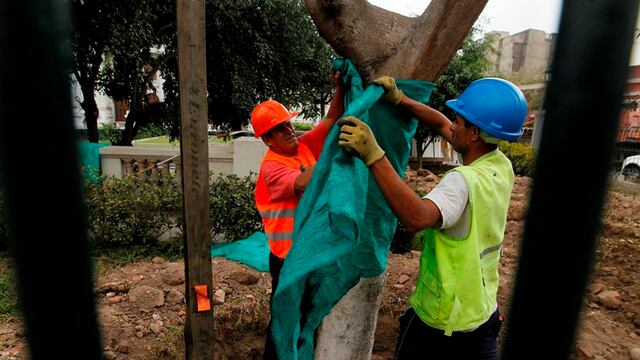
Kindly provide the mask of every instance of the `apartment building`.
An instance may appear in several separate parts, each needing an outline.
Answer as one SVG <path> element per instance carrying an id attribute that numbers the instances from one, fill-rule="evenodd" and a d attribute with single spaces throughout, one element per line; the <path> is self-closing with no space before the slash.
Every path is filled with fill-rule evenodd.
<path id="1" fill-rule="evenodd" d="M 485 37 L 490 37 L 493 41 L 492 45 L 495 51 L 488 54 L 488 57 L 492 62 L 494 66 L 493 70 L 500 73 L 509 74 L 520 72 L 539 73 L 546 71 L 549 65 L 556 39 L 556 33 L 549 34 L 543 31 L 534 29 L 528 29 L 512 35 L 506 32 L 500 31 L 493 31 L 486 34 Z"/>

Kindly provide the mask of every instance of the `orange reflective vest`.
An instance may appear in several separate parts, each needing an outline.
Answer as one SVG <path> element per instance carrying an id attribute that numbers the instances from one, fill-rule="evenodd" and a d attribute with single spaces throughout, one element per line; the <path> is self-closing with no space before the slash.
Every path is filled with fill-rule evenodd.
<path id="1" fill-rule="evenodd" d="M 272 253 L 276 256 L 283 259 L 285 258 L 291 246 L 294 222 L 294 214 L 300 198 L 294 195 L 289 198 L 272 201 L 262 171 L 259 172 L 255 192 L 256 206 L 262 218 L 267 239 Z M 272 150 L 268 150 L 262 161 L 276 161 L 283 164 L 288 167 L 298 170 L 305 169 L 316 163 L 316 159 L 310 149 L 304 143 L 298 143 L 298 156 L 286 156 L 278 154 Z"/>

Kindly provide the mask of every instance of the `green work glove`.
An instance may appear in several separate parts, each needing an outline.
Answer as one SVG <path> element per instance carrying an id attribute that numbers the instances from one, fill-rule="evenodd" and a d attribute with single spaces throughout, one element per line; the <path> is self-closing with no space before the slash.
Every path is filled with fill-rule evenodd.
<path id="1" fill-rule="evenodd" d="M 385 88 L 385 93 L 382 97 L 382 99 L 395 105 L 398 105 L 402 99 L 403 93 L 397 86 L 394 78 L 390 76 L 381 76 L 372 82 Z"/>
<path id="2" fill-rule="evenodd" d="M 348 116 L 339 120 L 338 124 L 341 128 L 339 138 L 339 146 L 348 152 L 356 152 L 360 158 L 364 161 L 367 166 L 371 165 L 382 158 L 386 154 L 378 144 L 370 128 L 362 121 L 352 116 Z"/>

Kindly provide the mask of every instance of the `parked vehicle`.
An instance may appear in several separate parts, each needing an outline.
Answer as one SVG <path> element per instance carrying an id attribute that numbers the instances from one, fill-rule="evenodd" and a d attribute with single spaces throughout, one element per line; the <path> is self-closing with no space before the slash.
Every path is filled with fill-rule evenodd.
<path id="1" fill-rule="evenodd" d="M 624 159 L 620 173 L 621 173 L 626 181 L 640 183 L 640 155 L 633 155 L 635 156 L 630 156 Z"/>

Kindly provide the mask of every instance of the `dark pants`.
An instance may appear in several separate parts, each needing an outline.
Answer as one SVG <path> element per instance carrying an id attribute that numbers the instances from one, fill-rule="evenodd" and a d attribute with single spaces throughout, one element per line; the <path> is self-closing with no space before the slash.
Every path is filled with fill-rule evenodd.
<path id="1" fill-rule="evenodd" d="M 270 272 L 272 279 L 272 290 L 270 298 L 270 304 L 271 304 L 279 282 L 279 277 L 284 261 L 284 259 L 279 258 L 271 253 L 270 252 L 269 262 Z M 264 357 L 265 360 L 278 360 L 277 354 L 271 333 L 271 318 L 267 328 Z M 306 321 L 305 314 L 312 308 L 311 297 L 312 290 L 307 286 L 302 296 L 300 308 L 301 315 L 300 324 L 301 330 Z"/>
<path id="2" fill-rule="evenodd" d="M 445 336 L 444 331 L 428 326 L 418 317 L 413 309 L 409 308 L 400 318 L 400 332 L 396 348 L 396 360 L 419 359 L 440 360 L 438 359 L 457 360 L 497 360 L 497 338 L 503 322 L 503 318 L 498 311 L 494 312 L 488 320 L 474 331 L 466 332 L 454 332 L 452 336 Z"/>
<path id="3" fill-rule="evenodd" d="M 284 263 L 284 259 L 281 259 L 274 255 L 275 254 L 270 253 L 269 260 L 269 269 L 272 279 L 272 290 L 270 298 L 270 305 L 276 290 L 279 279 L 280 272 Z M 264 360 L 276 360 L 278 359 L 275 347 L 271 335 L 271 318 L 267 328 L 264 356 Z"/>

